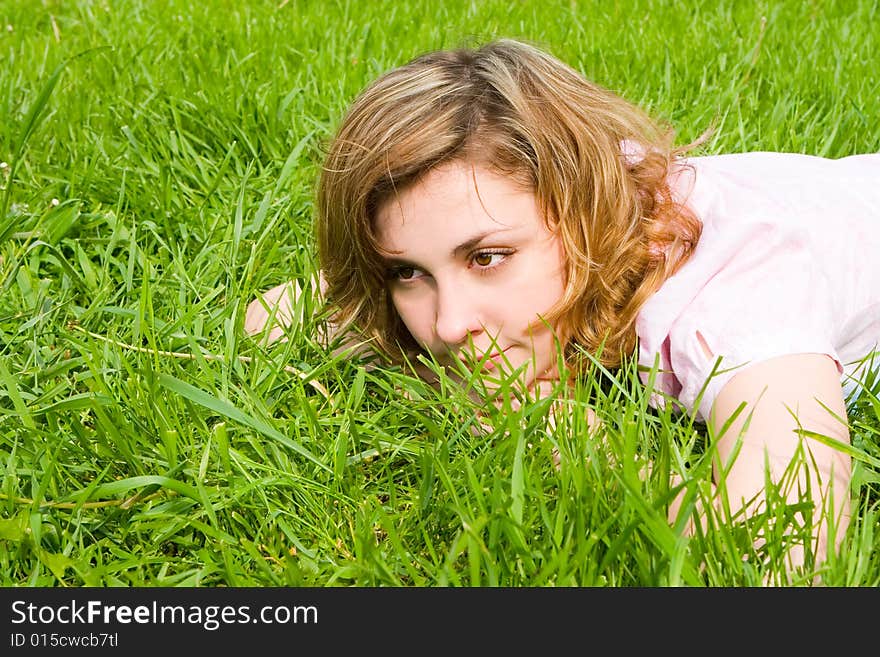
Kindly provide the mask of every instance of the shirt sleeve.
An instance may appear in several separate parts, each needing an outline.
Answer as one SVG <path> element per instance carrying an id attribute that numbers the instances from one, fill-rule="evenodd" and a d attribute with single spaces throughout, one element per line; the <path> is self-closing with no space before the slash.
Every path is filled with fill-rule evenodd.
<path id="1" fill-rule="evenodd" d="M 670 361 L 675 376 L 681 385 L 678 397 L 684 407 L 704 420 L 708 420 L 713 403 L 724 386 L 735 375 L 751 365 L 780 356 L 807 353 L 826 354 L 833 359 L 842 374 L 843 368 L 833 343 L 834 300 L 833 287 L 827 273 L 823 271 L 821 256 L 802 231 L 770 222 L 755 222 L 737 248 L 706 283 L 675 322 L 670 332 Z"/>

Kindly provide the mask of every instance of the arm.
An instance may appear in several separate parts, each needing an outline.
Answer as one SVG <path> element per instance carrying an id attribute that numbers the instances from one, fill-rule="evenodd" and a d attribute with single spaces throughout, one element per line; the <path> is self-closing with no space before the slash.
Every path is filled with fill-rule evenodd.
<path id="1" fill-rule="evenodd" d="M 284 337 L 286 327 L 304 320 L 301 314 L 304 307 L 298 303 L 303 291 L 299 281 L 291 280 L 276 286 L 261 294 L 247 305 L 244 323 L 244 330 L 248 335 L 259 338 L 263 344 L 268 344 Z M 343 334 L 341 343 L 333 350 L 333 355 L 344 354 L 348 356 L 370 356 L 374 354 L 365 342 L 354 331 L 350 330 Z M 339 327 L 331 318 L 318 327 L 317 341 L 327 348 L 339 336 Z M 322 273 L 316 278 L 312 278 L 310 282 L 312 294 L 321 302 L 326 294 L 327 286 Z"/>
<path id="2" fill-rule="evenodd" d="M 263 339 L 269 344 L 284 336 L 284 329 L 292 323 L 294 308 L 301 292 L 299 284 L 295 281 L 288 281 L 265 292 L 248 304 L 244 322 L 244 331 L 251 336 L 262 334 L 267 328 L 268 330 Z"/>
<path id="3" fill-rule="evenodd" d="M 754 496 L 758 496 L 746 511 L 760 510 L 763 505 L 765 464 L 769 464 L 771 479 L 778 484 L 802 441 L 797 429 L 815 432 L 846 444 L 850 442 L 848 426 L 840 420 L 847 417 L 837 365 L 830 357 L 820 354 L 797 354 L 776 358 L 750 366 L 732 378 L 722 389 L 713 404 L 710 423 L 718 438 L 718 453 L 722 464 L 715 464 L 715 478 L 718 483 L 719 466 L 726 467 L 741 435 L 741 449 L 726 478 L 727 495 L 732 513 L 745 506 Z M 804 438 L 814 512 L 813 518 L 817 531 L 817 562 L 824 560 L 829 540 L 825 508 L 832 495 L 836 531 L 833 538 L 836 545 L 843 538 L 849 518 L 849 486 L 851 471 L 850 456 L 811 438 Z M 744 401 L 747 405 L 721 436 L 724 425 Z M 792 485 L 788 493 L 788 502 L 798 501 L 800 485 Z M 793 565 L 803 564 L 802 549 L 791 552 Z M 801 468 L 798 472 L 798 482 L 803 485 L 808 474 Z"/>

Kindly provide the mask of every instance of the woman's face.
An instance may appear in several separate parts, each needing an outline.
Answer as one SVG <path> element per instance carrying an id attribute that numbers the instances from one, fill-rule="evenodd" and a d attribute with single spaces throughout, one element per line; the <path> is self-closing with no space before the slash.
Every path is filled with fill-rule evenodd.
<path id="1" fill-rule="evenodd" d="M 387 258 L 388 286 L 394 307 L 412 336 L 440 362 L 450 363 L 457 356 L 476 369 L 483 358 L 482 375 L 489 387 L 503 373 L 509 373 L 523 366 L 523 384 L 530 385 L 541 379 L 556 377 L 557 350 L 552 329 L 541 318 L 563 295 L 565 277 L 563 248 L 556 235 L 545 227 L 534 195 L 509 179 L 486 168 L 464 162 L 453 162 L 432 170 L 422 180 L 381 205 L 375 219 L 379 246 L 394 254 Z"/>

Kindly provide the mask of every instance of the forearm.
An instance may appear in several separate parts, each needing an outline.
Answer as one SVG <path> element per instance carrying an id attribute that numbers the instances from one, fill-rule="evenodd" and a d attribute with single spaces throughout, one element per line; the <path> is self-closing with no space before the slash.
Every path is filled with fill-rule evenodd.
<path id="1" fill-rule="evenodd" d="M 802 438 L 795 433 L 762 439 L 756 431 L 757 427 L 742 432 L 738 455 L 733 459 L 734 440 L 723 441 L 719 453 L 719 462 L 715 469 L 715 481 L 724 497 L 718 499 L 718 505 L 726 504 L 733 515 L 742 510 L 749 516 L 765 511 L 769 503 L 767 483 L 768 477 L 778 496 L 775 501 L 793 505 L 808 502 L 812 505 L 812 522 L 817 562 L 825 560 L 829 548 L 838 546 L 844 535 L 850 516 L 849 491 L 851 469 L 848 455 L 830 447 L 814 438 Z M 792 554 L 792 560 L 797 565 L 803 563 L 802 549 L 798 548 Z M 834 439 L 848 443 L 848 431 L 844 437 L 837 432 Z"/>
<path id="2" fill-rule="evenodd" d="M 304 304 L 303 289 L 299 281 L 294 279 L 276 286 L 261 294 L 247 305 L 244 325 L 245 332 L 266 344 L 282 339 L 292 327 L 304 324 L 306 319 L 304 315 L 306 307 L 322 307 L 327 288 L 321 275 L 309 280 L 308 291 L 314 303 Z M 358 355 L 366 355 L 371 351 L 363 339 L 352 330 L 345 330 L 331 317 L 316 325 L 316 340 L 325 347 L 334 346 L 333 354 Z"/>
<path id="3" fill-rule="evenodd" d="M 817 354 L 784 357 L 751 368 L 731 381 L 716 401 L 712 428 L 716 433 L 718 460 L 715 466 L 715 478 L 732 512 L 744 508 L 748 516 L 765 509 L 768 477 L 780 498 L 790 505 L 808 500 L 813 506 L 812 520 L 818 561 L 824 560 L 829 548 L 838 545 L 843 537 L 849 518 L 849 488 L 851 467 L 849 454 L 833 445 L 850 445 L 845 406 L 835 365 L 831 359 Z M 745 405 L 737 416 L 736 411 L 744 401 Z"/>

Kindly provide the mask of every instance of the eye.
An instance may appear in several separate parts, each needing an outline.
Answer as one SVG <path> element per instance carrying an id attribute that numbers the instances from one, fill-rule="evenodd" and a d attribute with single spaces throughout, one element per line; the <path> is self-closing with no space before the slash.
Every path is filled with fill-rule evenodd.
<path id="1" fill-rule="evenodd" d="M 471 258 L 471 263 L 481 269 L 487 269 L 496 267 L 503 263 L 514 251 L 509 250 L 502 251 L 481 251 L 474 254 Z"/>
<path id="2" fill-rule="evenodd" d="M 422 274 L 421 270 L 409 265 L 402 265 L 393 267 L 388 270 L 388 278 L 393 281 L 408 281 L 413 280 L 421 276 Z"/>

